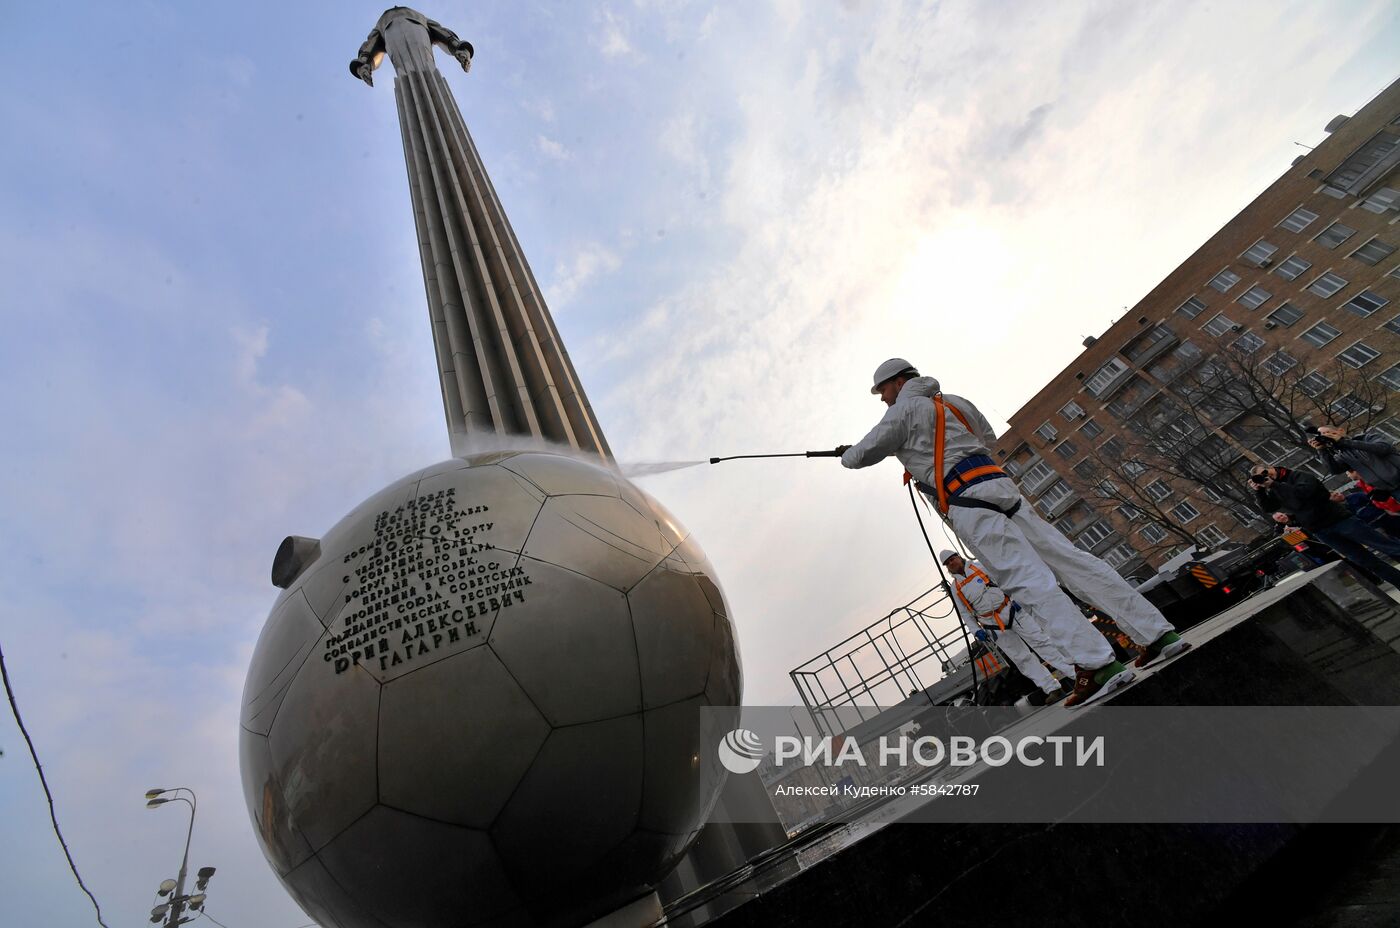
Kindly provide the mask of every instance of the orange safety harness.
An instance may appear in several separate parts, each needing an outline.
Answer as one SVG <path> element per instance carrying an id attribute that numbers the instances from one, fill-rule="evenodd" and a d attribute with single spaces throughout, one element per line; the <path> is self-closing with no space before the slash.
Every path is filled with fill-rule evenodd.
<path id="1" fill-rule="evenodd" d="M 974 564 L 967 564 L 968 573 L 956 583 L 956 593 L 979 626 L 984 624 L 981 619 L 988 613 L 979 613 L 963 591 L 964 585 L 980 578 L 988 587 L 996 587 L 989 576 Z M 1012 599 L 1004 594 L 1004 598 L 1001 604 L 989 614 L 1001 631 L 1006 631 L 1008 627 L 1002 618 L 1002 612 L 1012 604 Z"/>

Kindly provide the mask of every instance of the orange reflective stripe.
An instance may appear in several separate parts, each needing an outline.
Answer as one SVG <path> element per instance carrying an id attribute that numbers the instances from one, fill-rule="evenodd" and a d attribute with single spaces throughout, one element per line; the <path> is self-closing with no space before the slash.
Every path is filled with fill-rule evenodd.
<path id="1" fill-rule="evenodd" d="M 997 465 L 985 465 L 959 474 L 948 482 L 948 492 L 955 492 L 966 483 L 983 476 L 1004 474 L 1003 470 Z"/>
<path id="2" fill-rule="evenodd" d="M 945 410 L 940 396 L 934 396 L 933 401 L 936 409 L 935 426 L 934 471 L 933 477 L 936 487 L 938 507 L 940 513 L 944 515 L 948 513 L 947 491 L 944 485 L 943 473 L 944 451 Z"/>
<path id="3" fill-rule="evenodd" d="M 945 486 L 944 452 L 946 415 L 945 407 L 952 410 L 955 416 L 968 432 L 975 435 L 973 428 L 964 414 L 955 405 L 945 402 L 941 393 L 931 397 L 936 409 L 934 463 L 934 480 L 936 484 L 938 500 L 938 508 L 941 514 L 946 515 L 948 511 L 948 490 Z"/>
<path id="4" fill-rule="evenodd" d="M 981 619 L 983 614 L 977 612 L 963 592 L 963 586 L 974 579 L 980 578 L 989 586 L 994 585 L 988 575 L 977 566 L 969 563 L 967 566 L 968 574 L 956 584 L 956 592 L 977 625 L 982 625 Z M 1005 596 L 1003 602 L 991 614 L 998 627 L 1002 631 L 1006 631 L 1007 627 L 1001 617 L 1001 612 L 1011 603 L 1010 596 Z"/>

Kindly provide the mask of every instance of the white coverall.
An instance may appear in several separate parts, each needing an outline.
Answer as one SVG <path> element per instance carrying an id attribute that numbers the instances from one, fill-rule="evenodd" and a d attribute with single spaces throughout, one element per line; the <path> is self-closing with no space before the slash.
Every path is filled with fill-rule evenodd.
<path id="1" fill-rule="evenodd" d="M 1159 611 L 1100 559 L 1079 549 L 1039 516 L 1008 477 L 973 484 L 959 495 L 990 502 L 1004 508 L 1021 503 L 1013 518 L 988 509 L 951 507 L 945 519 L 999 587 L 1039 619 L 1043 632 L 1077 665 L 1087 670 L 1101 667 L 1115 660 L 1110 645 L 1058 586 L 1056 579 L 1080 598 L 1106 611 L 1137 644 L 1148 646 L 1172 628 Z M 879 423 L 841 457 L 844 467 L 866 467 L 894 454 L 911 475 L 926 486 L 935 487 L 945 474 L 933 474 L 936 410 L 931 398 L 940 391 L 937 379 L 919 376 L 906 383 Z M 945 394 L 944 402 L 960 410 L 973 428 L 970 432 L 949 409 L 944 424 L 944 473 L 967 456 L 989 454 L 996 435 L 982 413 L 965 398 Z"/>
<path id="2" fill-rule="evenodd" d="M 1059 695 L 1060 685 L 1046 669 L 1037 653 L 1069 678 L 1076 676 L 1073 665 L 1043 633 L 1029 609 L 1019 608 L 1012 617 L 1011 605 L 1005 593 L 998 587 L 988 585 L 973 568 L 981 567 L 973 562 L 964 568 L 964 574 L 952 574 L 955 587 L 953 600 L 959 616 L 971 633 L 985 628 L 996 633 L 995 644 L 1034 685 L 1048 695 Z M 998 612 L 1002 624 L 1011 623 L 1004 631 L 996 620 Z"/>

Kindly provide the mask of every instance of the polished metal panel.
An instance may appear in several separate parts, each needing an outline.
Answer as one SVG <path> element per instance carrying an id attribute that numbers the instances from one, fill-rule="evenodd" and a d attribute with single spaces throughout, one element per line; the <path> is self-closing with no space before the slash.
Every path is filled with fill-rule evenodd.
<path id="1" fill-rule="evenodd" d="M 620 492 L 614 472 L 591 462 L 555 453 L 526 452 L 501 462 L 500 466 L 525 478 L 549 496 L 576 494 L 620 497 Z"/>
<path id="2" fill-rule="evenodd" d="M 312 855 L 312 850 L 305 838 L 294 826 L 281 789 L 273 773 L 271 751 L 268 738 L 242 728 L 240 732 L 240 768 L 246 804 L 262 851 L 278 876 L 284 876 Z"/>
<path id="3" fill-rule="evenodd" d="M 283 885 L 302 909 L 322 928 L 392 928 L 387 923 L 375 917 L 346 891 L 345 887 L 330 874 L 322 861 L 313 856 L 282 878 Z"/>
<path id="4" fill-rule="evenodd" d="M 416 496 L 420 500 L 432 499 L 437 492 L 449 489 L 454 490 L 459 511 L 485 506 L 484 518 L 478 520 L 464 515 L 468 525 L 487 524 L 491 527 L 473 533 L 472 541 L 491 543 L 494 547 L 519 553 L 546 497 L 536 487 L 499 466 L 485 465 L 458 469 L 423 479 L 419 484 Z M 430 536 L 424 536 L 423 541 L 430 541 Z"/>
<path id="5" fill-rule="evenodd" d="M 555 728 L 641 711 L 641 692 L 637 656 L 630 614 L 624 594 L 579 574 L 537 561 L 523 560 L 534 583 L 534 591 L 525 603 L 509 609 L 493 627 L 489 643 L 535 704 Z"/>
<path id="6" fill-rule="evenodd" d="M 554 730 L 491 831 L 504 862 L 514 875 L 546 894 L 551 880 L 540 880 L 540 874 L 570 878 L 593 873 L 600 853 L 621 843 L 637 826 L 644 767 L 643 723 L 640 714 Z M 611 884 L 612 877 L 602 871 L 595 874 L 602 886 Z"/>
<path id="7" fill-rule="evenodd" d="M 523 904 L 510 884 L 489 836 L 484 831 L 433 821 L 380 805 L 317 854 L 331 875 L 359 903 L 391 928 L 448 925 L 474 926 L 495 922 L 514 913 L 520 918 Z M 458 783 L 457 790 L 470 790 L 470 782 Z"/>
<path id="8" fill-rule="evenodd" d="M 649 709 L 703 693 L 708 676 L 712 652 L 711 641 L 715 629 L 717 617 L 688 567 L 673 556 L 668 558 L 628 593 L 639 655 L 644 705 Z"/>
<path id="9" fill-rule="evenodd" d="M 651 710 L 644 715 L 646 734 L 644 751 L 645 765 L 640 823 L 642 828 L 664 834 L 684 834 L 706 819 L 713 805 L 717 801 L 724 777 L 715 744 L 706 742 L 702 736 L 707 733 L 701 723 L 701 710 L 706 704 L 704 697 L 696 697 Z"/>
<path id="10" fill-rule="evenodd" d="M 304 834 L 314 850 L 322 846 L 377 802 L 376 773 L 376 724 L 380 685 L 360 667 L 351 667 L 346 673 L 334 674 L 324 661 L 313 658 L 302 667 L 288 692 L 269 734 L 274 774 L 283 791 L 294 825 Z"/>
<path id="11" fill-rule="evenodd" d="M 283 598 L 268 619 L 259 637 L 245 683 L 241 711 L 241 725 L 264 736 L 268 732 L 276 711 L 296 674 L 315 647 L 325 630 L 300 591 Z"/>
<path id="12" fill-rule="evenodd" d="M 354 576 L 354 571 L 366 554 L 362 551 L 346 560 L 344 556 L 330 558 L 323 556 L 320 563 L 313 566 L 298 582 L 295 588 L 303 594 L 320 622 L 327 626 L 343 606 L 343 596 Z"/>
<path id="13" fill-rule="evenodd" d="M 725 706 L 740 706 L 742 699 L 743 685 L 742 662 L 740 651 L 731 620 L 727 616 L 716 613 L 714 632 L 710 641 L 711 648 L 710 663 L 705 690 L 706 697 L 710 705 L 718 707 Z"/>
<path id="14" fill-rule="evenodd" d="M 688 534 L 681 523 L 666 507 L 645 491 L 631 484 L 630 489 L 634 495 L 640 497 L 645 500 L 647 508 L 644 513 L 649 510 L 651 515 L 657 520 L 659 530 L 672 549 L 683 541 Z M 629 502 L 633 497 L 629 496 Z"/>
<path id="15" fill-rule="evenodd" d="M 485 829 L 491 825 L 550 734 L 550 726 L 490 648 L 478 648 L 420 669 L 383 687 L 379 718 L 379 755 L 393 761 L 380 764 L 379 798 L 381 803 L 442 822 Z"/>
<path id="16" fill-rule="evenodd" d="M 666 553 L 666 547 L 654 521 L 647 520 L 618 497 L 574 496 L 550 497 L 541 511 L 524 549 L 529 558 L 554 564 L 595 579 L 623 592 L 633 587 L 660 562 Z"/>

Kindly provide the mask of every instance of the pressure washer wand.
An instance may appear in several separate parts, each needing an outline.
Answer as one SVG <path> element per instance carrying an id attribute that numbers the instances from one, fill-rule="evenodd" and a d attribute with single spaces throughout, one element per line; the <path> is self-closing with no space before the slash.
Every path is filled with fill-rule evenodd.
<path id="1" fill-rule="evenodd" d="M 839 448 L 827 451 L 811 451 L 795 453 L 737 455 L 725 457 L 713 457 L 708 460 L 711 465 L 724 461 L 739 459 L 775 458 L 796 457 L 816 458 L 823 457 L 840 457 L 844 450 Z"/>

